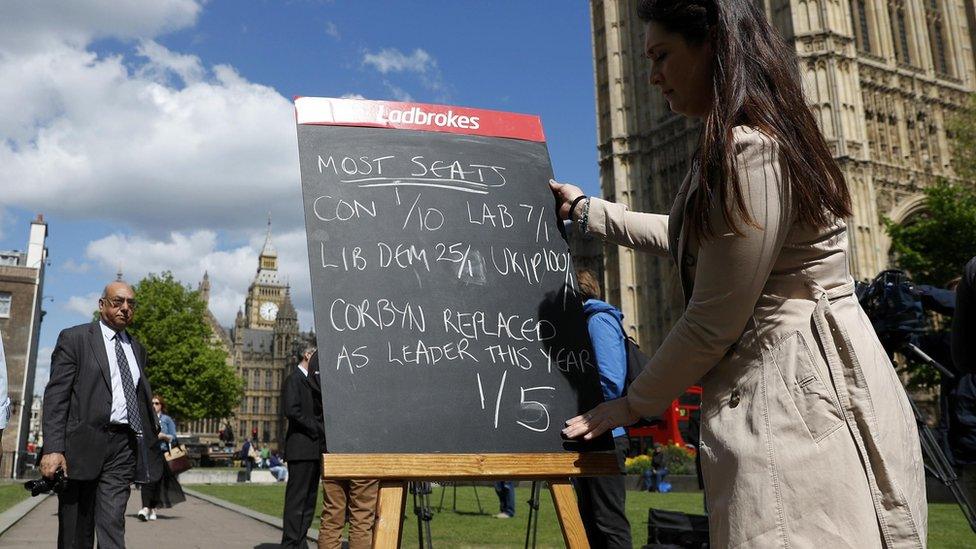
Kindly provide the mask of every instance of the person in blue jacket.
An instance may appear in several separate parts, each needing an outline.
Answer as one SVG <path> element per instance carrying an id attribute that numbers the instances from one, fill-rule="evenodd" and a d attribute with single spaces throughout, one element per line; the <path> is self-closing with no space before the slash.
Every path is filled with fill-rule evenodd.
<path id="1" fill-rule="evenodd" d="M 608 401 L 622 397 L 626 388 L 627 364 L 625 340 L 622 324 L 623 315 L 619 309 L 600 299 L 602 292 L 596 275 L 588 269 L 577 269 L 577 278 L 588 330 L 598 369 L 604 399 Z M 580 511 L 591 548 L 603 548 L 632 547 L 630 525 L 625 512 L 625 475 L 582 477 L 576 481 L 576 490 Z M 629 440 L 623 427 L 617 427 L 612 432 L 618 463 L 622 474 L 626 471 L 624 463 L 629 447 Z"/>

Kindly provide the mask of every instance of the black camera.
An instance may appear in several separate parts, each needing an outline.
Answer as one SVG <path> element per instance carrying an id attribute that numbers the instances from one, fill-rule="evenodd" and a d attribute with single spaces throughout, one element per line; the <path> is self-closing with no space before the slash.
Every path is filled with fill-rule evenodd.
<path id="1" fill-rule="evenodd" d="M 24 483 L 24 488 L 31 493 L 32 497 L 45 493 L 52 492 L 59 495 L 63 490 L 67 480 L 62 469 L 58 468 L 53 478 L 42 477 L 38 479 L 28 481 Z"/>

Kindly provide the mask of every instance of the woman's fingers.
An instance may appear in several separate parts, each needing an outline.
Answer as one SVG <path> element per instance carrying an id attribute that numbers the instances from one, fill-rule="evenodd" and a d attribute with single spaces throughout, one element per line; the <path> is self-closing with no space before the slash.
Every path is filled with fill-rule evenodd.
<path id="1" fill-rule="evenodd" d="M 573 200 L 579 196 L 583 195 L 582 190 L 575 186 L 570 184 L 559 183 L 554 180 L 550 179 L 549 182 L 550 187 L 556 199 L 558 212 L 561 219 L 569 219 L 571 214 L 569 208 Z"/>
<path id="2" fill-rule="evenodd" d="M 576 438 L 583 435 L 584 440 L 589 440 L 602 434 L 607 431 L 619 426 L 632 424 L 638 419 L 629 408 L 629 404 L 625 398 L 620 398 L 603 403 L 589 411 L 566 421 L 566 426 L 561 432 L 568 438 Z"/>

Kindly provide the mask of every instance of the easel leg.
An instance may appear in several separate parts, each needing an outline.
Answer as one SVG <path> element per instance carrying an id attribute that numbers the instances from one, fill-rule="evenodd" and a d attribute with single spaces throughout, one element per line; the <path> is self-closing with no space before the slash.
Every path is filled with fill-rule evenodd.
<path id="1" fill-rule="evenodd" d="M 400 481 L 381 481 L 380 485 L 373 542 L 373 549 L 395 549 L 400 547 L 405 503 L 406 482 Z"/>
<path id="2" fill-rule="evenodd" d="M 553 499 L 556 512 L 567 549 L 590 549 L 583 525 L 573 487 L 567 479 L 554 479 L 549 481 L 549 486 Z"/>

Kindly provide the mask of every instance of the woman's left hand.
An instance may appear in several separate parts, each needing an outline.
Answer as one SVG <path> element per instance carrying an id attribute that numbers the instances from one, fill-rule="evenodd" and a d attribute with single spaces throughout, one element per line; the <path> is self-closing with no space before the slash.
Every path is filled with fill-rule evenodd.
<path id="1" fill-rule="evenodd" d="M 572 418 L 566 421 L 566 426 L 561 432 L 568 438 L 579 438 L 582 434 L 583 440 L 589 440 L 617 427 L 634 424 L 640 416 L 633 412 L 629 406 L 626 398 L 618 398 L 601 404 L 584 414 Z"/>
<path id="2" fill-rule="evenodd" d="M 584 195 L 581 189 L 575 185 L 558 183 L 554 180 L 550 179 L 549 184 L 556 200 L 558 214 L 560 219 L 571 219 L 572 214 L 570 207 L 576 198 Z"/>

